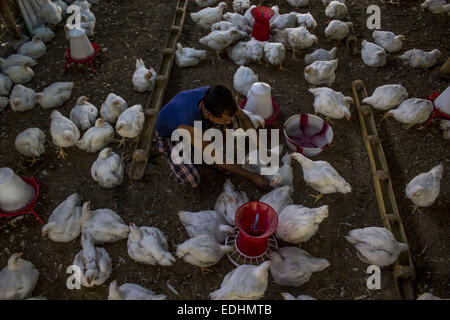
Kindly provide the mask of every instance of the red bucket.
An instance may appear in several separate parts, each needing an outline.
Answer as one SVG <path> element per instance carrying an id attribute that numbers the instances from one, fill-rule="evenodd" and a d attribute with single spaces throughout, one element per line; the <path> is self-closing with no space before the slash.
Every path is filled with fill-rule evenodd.
<path id="1" fill-rule="evenodd" d="M 245 203 L 237 210 L 235 218 L 236 225 L 239 231 L 236 244 L 239 251 L 247 256 L 252 257 L 260 256 L 267 250 L 269 237 L 273 235 L 278 225 L 278 219 L 277 214 L 272 207 L 262 202 L 253 201 Z"/>
<path id="2" fill-rule="evenodd" d="M 258 6 L 251 10 L 251 13 L 255 21 L 254 21 L 252 33 L 252 37 L 259 41 L 268 41 L 270 38 L 270 19 L 274 16 L 274 12 L 271 8 L 262 6 Z"/>

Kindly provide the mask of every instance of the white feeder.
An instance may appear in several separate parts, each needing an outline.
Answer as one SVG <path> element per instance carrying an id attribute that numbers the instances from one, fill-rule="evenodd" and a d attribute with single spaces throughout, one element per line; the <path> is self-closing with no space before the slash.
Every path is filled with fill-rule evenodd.
<path id="1" fill-rule="evenodd" d="M 245 106 L 245 110 L 247 110 L 255 114 L 260 116 L 264 119 L 270 118 L 273 114 L 273 109 L 271 91 L 271 87 L 267 83 L 261 82 L 255 82 L 251 87 L 247 95 L 247 102 Z"/>
<path id="2" fill-rule="evenodd" d="M 434 103 L 435 107 L 439 109 L 440 111 L 449 115 L 450 115 L 450 86 L 448 86 L 446 90 L 439 95 L 434 101 Z"/>
<path id="3" fill-rule="evenodd" d="M 4 167 L 6 168 L 0 168 L 0 210 L 7 212 L 13 212 L 18 211 L 23 208 L 27 206 L 32 200 L 34 196 L 34 190 L 32 186 L 26 183 L 23 179 L 16 175 L 12 169 Z"/>
<path id="4" fill-rule="evenodd" d="M 72 28 L 67 31 L 67 35 L 69 39 L 70 43 L 70 54 L 71 58 L 78 60 L 83 60 L 88 58 L 92 56 L 95 52 L 95 51 L 88 38 L 84 30 L 76 28 Z"/>

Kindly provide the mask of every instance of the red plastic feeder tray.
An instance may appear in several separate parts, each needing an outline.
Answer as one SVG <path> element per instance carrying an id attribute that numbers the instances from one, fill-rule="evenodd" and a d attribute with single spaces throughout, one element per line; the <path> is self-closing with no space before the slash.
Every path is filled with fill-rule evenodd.
<path id="1" fill-rule="evenodd" d="M 270 118 L 264 119 L 265 121 L 265 126 L 273 125 L 276 129 L 276 121 L 279 114 L 279 107 L 278 105 L 272 97 L 272 102 L 273 112 L 272 116 Z M 240 109 L 244 109 L 247 102 L 247 98 L 244 98 L 239 105 Z"/>
<path id="2" fill-rule="evenodd" d="M 28 205 L 21 209 L 17 211 L 13 212 L 8 212 L 2 211 L 0 208 L 0 217 L 11 217 L 28 214 L 32 213 L 41 224 L 45 224 L 44 223 L 40 217 L 38 216 L 34 210 L 34 207 L 36 203 L 37 199 L 39 195 L 39 187 L 35 178 L 25 177 L 21 177 L 25 182 L 33 187 L 34 193 L 33 199 L 30 201 Z"/>
<path id="3" fill-rule="evenodd" d="M 258 6 L 251 10 L 251 13 L 255 21 L 254 22 L 252 32 L 252 37 L 259 41 L 268 41 L 270 38 L 270 19 L 274 16 L 274 12 L 271 8 L 263 6 Z"/>
<path id="4" fill-rule="evenodd" d="M 240 252 L 247 256 L 252 257 L 260 256 L 267 251 L 269 243 L 269 239 L 274 233 L 278 225 L 278 217 L 276 212 L 268 205 L 262 202 L 248 202 L 244 204 L 237 210 L 235 218 L 236 225 L 239 231 L 237 238 L 236 245 Z"/>
<path id="5" fill-rule="evenodd" d="M 96 74 L 93 64 L 94 59 L 96 58 L 101 51 L 100 47 L 95 43 L 91 43 L 92 46 L 94 50 L 94 54 L 93 54 L 89 57 L 85 59 L 75 59 L 71 57 L 70 52 L 70 48 L 67 49 L 65 54 L 65 58 L 66 62 L 64 68 L 64 70 L 66 70 L 69 63 L 84 64 L 85 64 L 89 65 L 94 74 Z"/>

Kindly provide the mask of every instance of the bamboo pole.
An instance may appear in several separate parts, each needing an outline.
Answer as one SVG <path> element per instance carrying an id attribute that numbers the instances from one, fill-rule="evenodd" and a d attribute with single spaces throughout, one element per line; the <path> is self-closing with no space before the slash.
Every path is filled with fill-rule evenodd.
<path id="1" fill-rule="evenodd" d="M 8 30 L 16 40 L 21 38 L 21 34 L 18 28 L 17 27 L 16 22 L 6 0 L 0 0 L 0 13 L 3 19 Z"/>

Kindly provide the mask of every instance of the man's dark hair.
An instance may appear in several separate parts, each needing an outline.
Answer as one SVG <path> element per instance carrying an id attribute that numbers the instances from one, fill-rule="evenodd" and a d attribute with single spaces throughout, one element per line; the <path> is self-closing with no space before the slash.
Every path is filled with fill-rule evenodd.
<path id="1" fill-rule="evenodd" d="M 216 117 L 221 117 L 224 113 L 229 116 L 234 116 L 238 110 L 234 99 L 230 90 L 225 86 L 221 85 L 217 85 L 209 88 L 206 92 L 202 100 L 206 109 L 210 112 Z"/>

